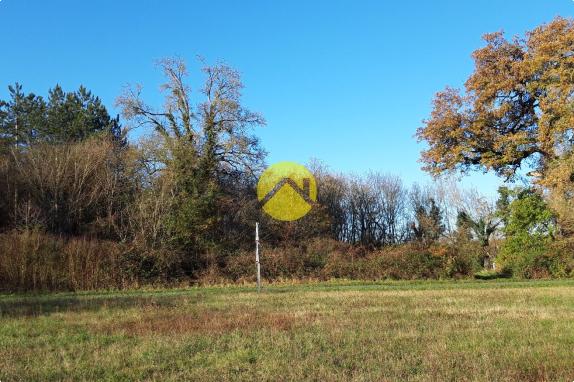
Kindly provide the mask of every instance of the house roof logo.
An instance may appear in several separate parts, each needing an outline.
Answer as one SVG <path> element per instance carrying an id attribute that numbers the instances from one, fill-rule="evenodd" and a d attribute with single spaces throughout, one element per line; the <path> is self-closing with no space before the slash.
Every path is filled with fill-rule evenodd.
<path id="1" fill-rule="evenodd" d="M 279 162 L 268 167 L 263 173 L 259 179 L 257 186 L 257 195 L 264 211 L 272 217 L 278 220 L 285 221 L 293 221 L 301 218 L 307 214 L 312 208 L 317 198 L 317 188 L 315 179 L 310 171 L 300 164 L 293 162 Z"/>

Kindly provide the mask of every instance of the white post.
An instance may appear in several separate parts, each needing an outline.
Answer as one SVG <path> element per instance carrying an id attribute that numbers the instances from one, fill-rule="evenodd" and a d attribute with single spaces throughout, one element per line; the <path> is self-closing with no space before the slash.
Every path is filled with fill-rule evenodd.
<path id="1" fill-rule="evenodd" d="M 259 226 L 257 221 L 256 223 L 255 235 L 256 249 L 256 261 L 257 281 L 257 292 L 260 292 L 261 286 L 260 266 L 259 251 Z"/>
<path id="2" fill-rule="evenodd" d="M 17 215 L 18 195 L 18 189 L 17 184 L 18 183 L 14 182 L 14 219 L 16 220 L 18 216 Z M 18 117 L 16 117 L 15 122 L 15 132 L 14 139 L 15 137 L 14 150 L 14 154 L 15 156 L 18 150 Z"/>

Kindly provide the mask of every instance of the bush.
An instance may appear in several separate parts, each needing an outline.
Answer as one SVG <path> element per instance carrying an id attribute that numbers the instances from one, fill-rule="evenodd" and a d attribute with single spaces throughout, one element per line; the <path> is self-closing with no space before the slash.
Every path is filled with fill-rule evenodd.
<path id="1" fill-rule="evenodd" d="M 483 246 L 482 243 L 476 240 L 469 240 L 465 238 L 458 237 L 451 243 L 442 247 L 442 251 L 446 257 L 444 265 L 444 272 L 443 276 L 449 278 L 458 278 L 470 276 L 483 268 L 483 259 L 488 252 L 491 256 L 497 252 L 493 245 Z"/>
<path id="2" fill-rule="evenodd" d="M 435 250 L 434 252 L 428 248 L 422 248 L 416 245 L 407 244 L 401 246 L 393 247 L 376 252 L 370 255 L 366 273 L 368 274 L 370 279 L 434 279 L 439 278 L 444 274 L 445 255 Z"/>
<path id="3" fill-rule="evenodd" d="M 8 291 L 73 290 L 118 289 L 161 281 L 163 283 L 173 280 L 182 273 L 178 271 L 179 258 L 170 253 L 150 252 L 141 251 L 116 242 L 77 237 L 68 239 L 43 233 L 39 231 L 27 230 L 22 232 L 16 231 L 0 234 L 0 289 Z"/>
<path id="4" fill-rule="evenodd" d="M 505 239 L 497 260 L 502 272 L 510 272 L 514 277 L 527 278 L 546 278 L 551 277 L 553 259 L 548 254 L 557 229 L 554 214 L 549 208 L 542 195 L 533 189 L 517 189 L 512 192 L 514 199 L 505 209 L 505 224 L 504 229 Z"/>
<path id="5" fill-rule="evenodd" d="M 545 254 L 535 261 L 535 265 L 539 267 L 543 266 L 547 269 L 550 276 L 552 277 L 559 278 L 574 277 L 574 238 L 563 238 L 556 241 L 551 244 Z"/>
<path id="6" fill-rule="evenodd" d="M 531 235 L 525 232 L 522 232 L 507 238 L 503 244 L 499 255 L 497 261 L 502 271 L 511 273 L 514 277 L 527 278 L 543 278 L 548 277 L 548 271 L 545 266 L 541 266 L 540 262 L 547 250 L 549 238 L 538 235 Z"/>
<path id="7" fill-rule="evenodd" d="M 262 248 L 261 254 L 262 276 L 269 281 L 296 278 L 302 279 L 309 278 L 325 280 L 335 278 L 362 279 L 433 279 L 449 277 L 470 277 L 477 269 L 480 250 L 478 245 L 469 245 L 473 250 L 460 251 L 457 247 L 442 245 L 435 245 L 429 248 L 422 248 L 412 243 L 369 252 L 363 248 L 341 243 L 333 240 L 321 240 L 317 239 L 296 248 Z M 230 281 L 255 281 L 255 267 L 253 251 L 232 254 L 223 268 L 219 270 L 221 276 Z M 215 277 L 212 269 L 203 282 Z"/>
<path id="8" fill-rule="evenodd" d="M 531 279 L 548 278 L 562 278 L 574 276 L 574 239 L 569 239 L 563 238 L 552 243 L 549 238 L 542 237 L 535 235 L 519 235 L 508 239 L 504 244 L 499 259 L 500 266 L 503 272 L 511 273 L 514 277 Z"/>

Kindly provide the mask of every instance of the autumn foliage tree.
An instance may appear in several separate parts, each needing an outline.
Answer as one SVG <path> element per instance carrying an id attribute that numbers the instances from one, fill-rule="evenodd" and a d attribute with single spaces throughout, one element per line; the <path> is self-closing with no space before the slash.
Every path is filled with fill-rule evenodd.
<path id="1" fill-rule="evenodd" d="M 417 132 L 418 139 L 427 143 L 428 147 L 422 154 L 424 169 L 434 175 L 452 171 L 466 172 L 472 170 L 493 171 L 508 180 L 515 178 L 518 169 L 525 166 L 534 178 L 534 183 L 546 191 L 545 195 L 558 218 L 560 231 L 565 237 L 574 234 L 574 163 L 573 159 L 574 121 L 574 108 L 571 103 L 574 92 L 574 20 L 558 17 L 551 22 L 540 26 L 520 37 L 509 40 L 500 32 L 485 35 L 486 46 L 474 52 L 475 69 L 466 82 L 464 91 L 447 87 L 434 98 L 431 116 Z"/>
<path id="2" fill-rule="evenodd" d="M 574 121 L 574 109 L 572 105 L 572 95 L 574 91 L 574 20 L 557 18 L 550 23 L 543 25 L 527 33 L 525 37 L 509 40 L 500 32 L 485 35 L 486 46 L 473 52 L 475 69 L 466 82 L 464 91 L 448 88 L 436 95 L 431 116 L 417 132 L 418 140 L 427 141 L 429 148 L 422 153 L 422 161 L 426 170 L 433 174 L 456 170 L 464 172 L 472 169 L 491 170 L 507 178 L 512 178 L 520 167 L 526 162 L 544 176 L 548 163 L 559 158 L 571 149 Z"/>

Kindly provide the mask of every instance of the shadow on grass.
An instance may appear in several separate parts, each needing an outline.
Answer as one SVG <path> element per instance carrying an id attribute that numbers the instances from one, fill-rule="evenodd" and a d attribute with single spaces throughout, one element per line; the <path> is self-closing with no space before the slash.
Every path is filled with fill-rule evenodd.
<path id="1" fill-rule="evenodd" d="M 36 297 L 16 298 L 5 301 L 0 300 L 0 317 L 9 317 L 13 318 L 22 317 L 31 317 L 51 314 L 61 312 L 83 312 L 87 311 L 92 312 L 104 309 L 153 308 L 170 307 L 177 306 L 177 300 L 183 298 L 180 296 L 163 296 L 159 297 L 141 296 L 116 296 L 105 297 L 84 297 L 72 296 L 52 297 L 48 298 L 44 297 Z M 201 297 L 197 295 L 187 297 L 190 299 L 197 299 Z"/>
<path id="2" fill-rule="evenodd" d="M 54 294 L 28 295 L 24 294 L 0 295 L 0 317 L 19 317 L 49 315 L 60 312 L 72 312 L 95 311 L 103 309 L 124 309 L 135 308 L 148 309 L 177 306 L 184 301 L 188 303 L 204 302 L 221 295 L 240 294 L 252 294 L 254 299 L 258 295 L 254 286 L 227 286 L 225 287 L 206 287 L 185 289 L 132 290 L 117 292 L 108 292 L 102 291 Z M 262 298 L 291 293 L 320 292 L 332 292 L 337 293 L 350 291 L 371 292 L 390 291 L 468 289 L 540 287 L 574 286 L 574 280 L 524 280 L 508 279 L 509 275 L 504 273 L 480 272 L 472 279 L 456 281 L 452 280 L 420 280 L 402 281 L 380 280 L 376 281 L 344 280 L 290 284 L 265 284 L 261 294 Z"/>

